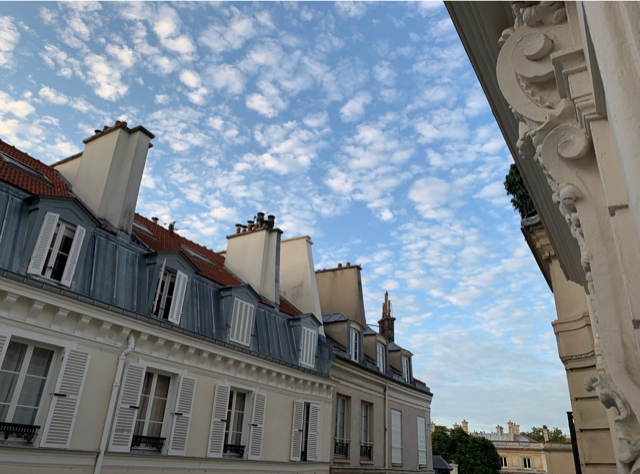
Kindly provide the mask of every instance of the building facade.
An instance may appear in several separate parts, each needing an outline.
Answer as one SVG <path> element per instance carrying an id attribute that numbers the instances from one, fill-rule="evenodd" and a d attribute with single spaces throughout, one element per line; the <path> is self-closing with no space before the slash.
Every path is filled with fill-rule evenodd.
<path id="1" fill-rule="evenodd" d="M 638 334 L 640 315 L 640 292 L 636 291 L 640 255 L 640 163 L 637 159 L 640 137 L 637 133 L 640 67 L 640 6 L 629 2 L 446 2 L 447 8 L 526 185 L 553 253 L 548 282 L 552 285 L 559 319 L 554 326 L 570 385 L 582 473 L 640 472 L 640 382 L 637 369 L 640 365 Z M 610 436 L 608 440 L 603 413 L 595 397 L 607 408 L 606 419 Z"/>

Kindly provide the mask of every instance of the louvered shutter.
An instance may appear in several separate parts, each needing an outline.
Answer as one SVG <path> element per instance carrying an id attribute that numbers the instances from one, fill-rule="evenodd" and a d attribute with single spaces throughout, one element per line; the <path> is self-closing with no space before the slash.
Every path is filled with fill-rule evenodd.
<path id="1" fill-rule="evenodd" d="M 425 418 L 421 417 L 417 417 L 418 446 L 419 465 L 427 465 L 426 437 L 426 422 Z"/>
<path id="2" fill-rule="evenodd" d="M 173 421 L 168 452 L 169 455 L 174 455 L 185 456 L 192 413 L 196 384 L 196 379 L 191 377 L 181 376 L 179 386 L 175 412 L 173 414 Z"/>
<path id="3" fill-rule="evenodd" d="M 320 405 L 316 403 L 311 403 L 309 411 L 308 438 L 307 445 L 307 461 L 317 461 L 319 451 L 319 446 L 320 438 L 319 434 L 320 430 Z"/>
<path id="4" fill-rule="evenodd" d="M 85 381 L 91 354 L 67 348 L 64 358 L 51 403 L 42 436 L 41 447 L 58 448 L 68 448 L 69 446 L 81 396 Z"/>
<path id="5" fill-rule="evenodd" d="M 256 392 L 254 395 L 252 419 L 250 433 L 248 457 L 249 460 L 260 460 L 262 453 L 262 447 L 264 427 L 266 412 L 266 394 Z"/>
<path id="6" fill-rule="evenodd" d="M 166 263 L 166 259 L 164 259 L 161 267 L 158 279 L 157 285 L 152 312 L 153 313 L 155 314 L 160 294 L 160 291 Z"/>
<path id="7" fill-rule="evenodd" d="M 392 463 L 397 464 L 402 464 L 402 439 L 401 416 L 401 412 L 392 409 Z"/>
<path id="8" fill-rule="evenodd" d="M 47 212 L 44 218 L 42 226 L 32 254 L 30 263 L 27 272 L 33 274 L 41 275 L 48 250 L 50 246 L 59 218 L 59 214 Z"/>
<path id="9" fill-rule="evenodd" d="M 137 364 L 129 363 L 125 369 L 113 426 L 112 434 L 109 446 L 109 450 L 115 452 L 129 452 L 131 444 L 137 412 L 139 408 L 139 404 L 142 387 L 145 375 L 145 367 Z"/>
<path id="10" fill-rule="evenodd" d="M 294 401 L 293 420 L 292 432 L 291 453 L 290 459 L 293 461 L 300 461 L 303 436 L 304 422 L 304 401 L 300 400 Z"/>
<path id="11" fill-rule="evenodd" d="M 173 296 L 169 313 L 168 320 L 176 325 L 180 323 L 181 314 L 188 281 L 187 275 L 179 271 L 177 271 L 176 279 Z"/>
<path id="12" fill-rule="evenodd" d="M 220 458 L 223 456 L 224 442 L 225 427 L 230 394 L 230 389 L 229 385 L 217 384 L 214 399 L 209 443 L 207 457 Z"/>
<path id="13" fill-rule="evenodd" d="M 75 272 L 86 231 L 83 227 L 77 226 L 72 244 L 61 282 L 64 286 L 70 287 L 72 282 L 73 276 Z"/>
<path id="14" fill-rule="evenodd" d="M 231 341 L 247 346 L 250 346 L 251 335 L 253 326 L 254 306 L 235 297 L 232 315 L 230 338 Z"/>
<path id="15" fill-rule="evenodd" d="M 315 367 L 315 356 L 316 348 L 317 336 L 316 332 L 307 328 L 303 328 L 302 335 L 301 354 L 300 363 L 309 367 Z"/>
<path id="16" fill-rule="evenodd" d="M 7 341 L 8 343 L 8 337 L 4 335 L 0 335 L 0 368 L 2 365 L 2 361 L 3 363 L 5 353 L 8 346 Z"/>

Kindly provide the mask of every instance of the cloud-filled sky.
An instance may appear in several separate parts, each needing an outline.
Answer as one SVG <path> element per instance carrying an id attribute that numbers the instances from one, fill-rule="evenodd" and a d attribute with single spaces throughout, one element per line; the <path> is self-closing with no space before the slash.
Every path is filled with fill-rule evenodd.
<path id="1" fill-rule="evenodd" d="M 413 351 L 415 376 L 428 384 L 434 393 L 432 419 L 447 426 L 466 418 L 472 430 L 489 430 L 512 419 L 524 428 L 545 424 L 566 429 L 566 412 L 570 407 L 566 379 L 550 323 L 556 318 L 551 294 L 526 245 L 502 183 L 512 160 L 444 6 L 440 3 L 44 3 L 1 3 L 0 9 L 0 138 L 50 164 L 80 151 L 93 130 L 118 120 L 146 127 L 157 136 L 148 156 L 137 211 L 165 222 L 176 220 L 182 234 L 216 250 L 223 250 L 236 222 L 245 222 L 261 210 L 274 215 L 286 238 L 307 234 L 313 237 L 317 269 L 347 262 L 362 264 L 367 320 L 376 325 L 387 289 L 395 311 L 397 342 Z"/>

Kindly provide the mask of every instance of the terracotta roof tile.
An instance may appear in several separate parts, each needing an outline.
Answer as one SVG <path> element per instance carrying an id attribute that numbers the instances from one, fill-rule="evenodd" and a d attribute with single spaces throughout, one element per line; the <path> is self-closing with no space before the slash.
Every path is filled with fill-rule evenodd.
<path id="1" fill-rule="evenodd" d="M 414 376 L 413 379 L 416 383 L 426 386 L 426 383 L 420 380 L 415 378 Z"/>
<path id="2" fill-rule="evenodd" d="M 8 165 L 0 159 L 0 180 L 8 183 L 16 187 L 35 195 L 47 195 L 69 197 L 66 184 L 54 169 L 3 141 L 0 138 L 0 151 L 8 156 L 41 173 L 51 182 L 51 185 L 44 183 L 22 171 Z"/>
<path id="3" fill-rule="evenodd" d="M 301 314 L 296 308 L 287 301 L 284 298 L 280 297 L 279 307 L 281 312 L 293 316 L 297 316 Z"/>

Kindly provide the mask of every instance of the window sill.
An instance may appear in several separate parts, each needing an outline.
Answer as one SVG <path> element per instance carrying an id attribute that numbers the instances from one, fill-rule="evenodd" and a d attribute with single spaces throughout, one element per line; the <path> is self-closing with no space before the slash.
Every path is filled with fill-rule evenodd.
<path id="1" fill-rule="evenodd" d="M 374 465 L 375 463 L 374 461 L 370 460 L 362 460 L 361 458 L 360 463 L 362 465 Z"/>
<path id="2" fill-rule="evenodd" d="M 403 464 L 399 463 L 392 463 L 392 467 L 397 468 L 395 467 L 402 468 L 403 466 Z"/>
<path id="3" fill-rule="evenodd" d="M 344 457 L 334 457 L 334 464 L 350 464 L 351 462 L 352 461 L 348 458 Z"/>

